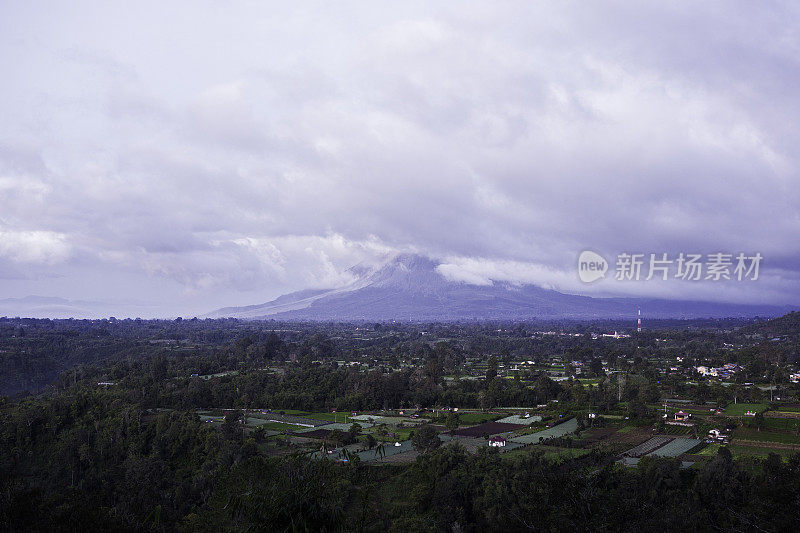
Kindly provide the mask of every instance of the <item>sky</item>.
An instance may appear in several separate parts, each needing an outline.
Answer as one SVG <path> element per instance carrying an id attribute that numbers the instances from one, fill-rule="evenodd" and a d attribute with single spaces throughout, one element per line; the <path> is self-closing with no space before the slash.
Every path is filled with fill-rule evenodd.
<path id="1" fill-rule="evenodd" d="M 454 281 L 532 283 L 561 291 L 601 296 L 634 295 L 796 305 L 800 294 L 800 69 L 800 8 L 792 2 L 230 2 L 226 1 L 48 2 L 6 0 L 0 8 L 0 299 L 39 295 L 113 303 L 123 315 L 190 316 L 225 306 L 261 303 L 293 290 L 341 286 L 353 280 L 349 268 L 356 264 L 377 265 L 400 252 L 422 253 L 441 262 L 440 272 Z M 757 281 L 615 280 L 612 272 L 619 253 L 667 254 L 670 259 L 681 253 L 763 255 Z M 605 279 L 585 284 L 577 275 L 577 258 L 583 250 L 593 250 L 611 263 Z"/>

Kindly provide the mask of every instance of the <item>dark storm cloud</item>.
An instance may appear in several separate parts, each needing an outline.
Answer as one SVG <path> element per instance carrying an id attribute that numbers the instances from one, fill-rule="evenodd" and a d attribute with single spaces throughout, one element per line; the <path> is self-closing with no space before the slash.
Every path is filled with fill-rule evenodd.
<path id="1" fill-rule="evenodd" d="M 150 298 L 166 313 L 198 312 L 225 304 L 255 302 L 291 289 L 347 283 L 347 268 L 360 261 L 378 262 L 395 251 L 416 251 L 442 259 L 447 276 L 480 284 L 496 280 L 535 283 L 577 292 L 652 294 L 747 301 L 796 302 L 799 286 L 800 187 L 797 148 L 798 12 L 790 3 L 606 3 L 402 4 L 246 4 L 142 2 L 134 7 L 109 3 L 55 7 L 24 3 L 0 7 L 0 62 L 7 81 L 0 88 L 0 258 L 8 279 L 20 272 L 37 272 L 37 276 L 1 281 L 9 297 L 34 293 L 76 297 L 105 280 L 91 297 Z M 619 252 L 761 252 L 765 257 L 763 277 L 751 285 L 579 284 L 574 270 L 577 254 L 588 247 L 611 258 Z"/>

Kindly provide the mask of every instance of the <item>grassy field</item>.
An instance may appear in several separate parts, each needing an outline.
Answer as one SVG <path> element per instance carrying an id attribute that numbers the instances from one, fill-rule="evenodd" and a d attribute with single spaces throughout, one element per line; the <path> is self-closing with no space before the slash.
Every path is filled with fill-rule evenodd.
<path id="1" fill-rule="evenodd" d="M 696 455 L 709 456 L 713 456 L 717 455 L 718 451 L 721 446 L 720 444 L 708 444 L 707 446 L 695 454 Z"/>
<path id="2" fill-rule="evenodd" d="M 411 428 L 391 428 L 388 433 L 393 433 L 397 436 L 393 438 L 386 437 L 385 439 L 376 433 L 374 435 L 377 440 L 385 440 L 386 442 L 401 441 L 408 440 L 413 429 Z"/>
<path id="3" fill-rule="evenodd" d="M 217 417 L 224 417 L 227 412 L 223 409 L 207 409 L 205 410 L 197 410 L 196 413 L 201 416 L 205 415 Z"/>
<path id="4" fill-rule="evenodd" d="M 534 445 L 509 451 L 502 454 L 501 458 L 512 460 L 516 458 L 526 456 L 532 453 L 543 453 L 545 458 L 559 462 L 567 459 L 580 457 L 589 453 L 590 450 L 579 448 L 565 448 L 553 446 L 541 445 Z"/>
<path id="5" fill-rule="evenodd" d="M 800 423 L 800 419 L 784 418 L 766 418 L 764 421 L 764 427 L 766 428 L 789 432 L 796 432 Z"/>
<path id="6" fill-rule="evenodd" d="M 755 457 L 766 457 L 771 453 L 775 453 L 783 457 L 788 457 L 798 452 L 787 449 L 775 449 L 756 447 L 736 445 L 730 445 L 729 448 L 734 457 L 742 457 L 746 456 Z"/>
<path id="7" fill-rule="evenodd" d="M 498 413 L 469 412 L 471 413 L 459 413 L 459 420 L 462 425 L 471 425 L 478 424 L 489 421 L 493 421 L 506 416 L 506 414 Z"/>
<path id="8" fill-rule="evenodd" d="M 665 425 L 664 430 L 659 433 L 673 435 L 688 435 L 692 432 L 692 428 L 680 426 Z"/>
<path id="9" fill-rule="evenodd" d="M 288 409 L 282 409 L 273 411 L 276 413 L 281 413 L 288 415 L 314 419 L 324 421 L 344 423 L 350 423 L 349 413 L 312 412 Z"/>
<path id="10" fill-rule="evenodd" d="M 724 413 L 729 416 L 744 416 L 747 411 L 759 412 L 763 412 L 767 409 L 767 405 L 762 403 L 757 404 L 743 403 L 736 404 L 731 404 L 727 406 Z"/>
<path id="11" fill-rule="evenodd" d="M 377 439 L 379 439 L 382 432 L 396 434 L 400 438 L 396 440 L 407 440 L 408 436 L 415 429 L 412 427 L 402 427 L 390 426 L 375 426 L 361 429 L 363 434 L 371 433 Z"/>
<path id="12" fill-rule="evenodd" d="M 787 433 L 763 429 L 759 431 L 753 428 L 747 427 L 739 427 L 734 432 L 734 439 L 741 439 L 762 442 L 770 442 L 784 444 L 800 445 L 800 436 L 791 433 Z"/>
<path id="13" fill-rule="evenodd" d="M 687 409 L 683 409 L 683 411 L 693 415 L 699 415 L 703 416 L 713 414 L 711 410 L 711 408 L 705 409 L 693 409 L 689 408 Z M 676 412 L 681 409 L 673 411 Z"/>
<path id="14" fill-rule="evenodd" d="M 800 413 L 800 406 L 792 405 L 788 405 L 786 406 L 780 406 L 777 410 L 781 412 Z"/>
<path id="15" fill-rule="evenodd" d="M 266 430 L 284 432 L 293 431 L 301 428 L 298 426 L 276 422 L 268 422 L 263 424 L 258 425 L 258 427 L 262 427 Z"/>
<path id="16" fill-rule="evenodd" d="M 198 415 L 201 421 L 204 422 L 209 421 L 215 423 L 223 423 L 224 421 L 224 417 L 222 416 L 209 415 L 205 414 L 202 414 Z"/>
<path id="17" fill-rule="evenodd" d="M 751 446 L 733 444 L 728 446 L 728 448 L 734 457 L 766 457 L 771 453 L 775 453 L 783 457 L 788 457 L 798 452 L 788 449 L 774 449 L 763 447 Z M 721 445 L 717 444 L 711 444 L 695 455 L 707 456 L 711 457 L 716 456 Z"/>
<path id="18" fill-rule="evenodd" d="M 346 413 L 317 412 L 307 412 L 299 416 L 307 417 L 311 419 L 343 423 L 350 423 L 350 416 Z"/>

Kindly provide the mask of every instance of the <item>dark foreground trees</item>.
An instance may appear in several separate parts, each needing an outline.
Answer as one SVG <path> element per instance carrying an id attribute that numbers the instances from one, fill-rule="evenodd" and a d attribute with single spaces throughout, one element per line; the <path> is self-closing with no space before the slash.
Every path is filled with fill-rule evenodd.
<path id="1" fill-rule="evenodd" d="M 413 447 L 420 453 L 426 453 L 440 447 L 441 441 L 435 428 L 429 425 L 425 424 L 415 431 L 411 439 Z"/>
<path id="2" fill-rule="evenodd" d="M 109 393 L 80 392 L 0 405 L 0 530 L 222 531 L 248 529 L 257 531 L 430 530 L 663 531 L 667 530 L 794 531 L 800 520 L 800 454 L 784 460 L 773 454 L 763 460 L 735 461 L 726 450 L 701 466 L 682 470 L 677 460 L 643 458 L 636 469 L 621 468 L 610 456 L 593 453 L 579 459 L 556 463 L 535 452 L 512 457 L 483 447 L 474 456 L 456 444 L 436 445 L 437 432 L 427 425 L 416 430 L 415 441 L 425 452 L 413 464 L 374 466 L 357 462 L 346 464 L 300 456 L 265 458 L 253 438 L 243 438 L 232 415 L 227 430 L 202 423 L 191 413 L 143 411 Z"/>

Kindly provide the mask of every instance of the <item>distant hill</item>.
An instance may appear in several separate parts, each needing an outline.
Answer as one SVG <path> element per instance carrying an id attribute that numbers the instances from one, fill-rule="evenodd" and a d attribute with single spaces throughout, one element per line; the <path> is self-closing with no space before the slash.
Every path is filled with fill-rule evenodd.
<path id="1" fill-rule="evenodd" d="M 232 317 L 248 319 L 288 319 L 330 321 L 359 320 L 380 320 L 441 321 L 633 318 L 639 305 L 647 318 L 747 317 L 772 317 L 782 315 L 793 309 L 788 306 L 744 305 L 720 303 L 627 298 L 597 298 L 566 294 L 532 285 L 517 285 L 500 282 L 489 285 L 475 285 L 447 280 L 436 269 L 437 263 L 423 256 L 406 254 L 398 256 L 380 269 L 357 269 L 357 281 L 345 287 L 329 290 L 306 290 L 285 295 L 270 302 L 242 307 L 227 307 L 208 314 L 210 318 Z"/>
<path id="2" fill-rule="evenodd" d="M 783 316 L 777 318 L 756 323 L 742 328 L 740 331 L 746 334 L 760 334 L 767 338 L 772 337 L 777 337 L 800 338 L 800 312 L 793 311 Z"/>
<path id="3" fill-rule="evenodd" d="M 98 303 L 91 302 L 72 301 L 64 298 L 40 296 L 28 296 L 21 298 L 12 298 L 0 299 L 0 316 L 18 316 L 30 318 L 88 318 L 99 316 L 95 314 Z"/>
<path id="4" fill-rule="evenodd" d="M 50 318 L 55 319 L 66 319 L 70 318 L 81 319 L 107 318 L 111 316 L 123 317 L 146 316 L 153 316 L 155 313 L 153 308 L 140 304 L 120 304 L 104 302 L 79 300 L 72 300 L 58 297 L 42 296 L 27 296 L 20 298 L 10 298 L 0 299 L 0 317 Z"/>

